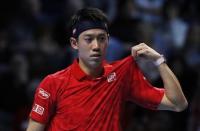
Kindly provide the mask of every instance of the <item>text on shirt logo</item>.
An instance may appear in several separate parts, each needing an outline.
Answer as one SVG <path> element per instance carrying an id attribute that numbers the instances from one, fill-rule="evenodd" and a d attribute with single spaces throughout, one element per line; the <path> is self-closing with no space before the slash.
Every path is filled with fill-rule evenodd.
<path id="1" fill-rule="evenodd" d="M 39 88 L 38 96 L 43 99 L 48 99 L 50 97 L 50 93 L 47 92 L 41 88 Z"/>
<path id="2" fill-rule="evenodd" d="M 112 73 L 111 74 L 107 76 L 107 80 L 109 83 L 116 80 L 116 73 L 114 72 Z"/>
<path id="3" fill-rule="evenodd" d="M 43 115 L 44 111 L 44 108 L 41 106 L 37 104 L 35 104 L 32 110 L 37 113 L 41 115 Z"/>

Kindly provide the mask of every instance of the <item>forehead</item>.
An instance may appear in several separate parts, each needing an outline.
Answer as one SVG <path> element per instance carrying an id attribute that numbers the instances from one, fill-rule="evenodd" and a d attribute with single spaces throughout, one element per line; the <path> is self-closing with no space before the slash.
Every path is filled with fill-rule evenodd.
<path id="1" fill-rule="evenodd" d="M 79 35 L 82 36 L 94 36 L 103 35 L 107 35 L 107 32 L 105 30 L 101 29 L 89 29 L 85 31 L 84 31 Z"/>

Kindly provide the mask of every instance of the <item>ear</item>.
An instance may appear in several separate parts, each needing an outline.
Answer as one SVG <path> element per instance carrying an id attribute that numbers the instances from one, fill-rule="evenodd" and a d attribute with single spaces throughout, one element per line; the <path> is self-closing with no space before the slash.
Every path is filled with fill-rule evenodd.
<path id="1" fill-rule="evenodd" d="M 77 50 L 78 49 L 78 45 L 77 41 L 74 37 L 70 37 L 70 43 L 72 47 L 73 48 Z"/>

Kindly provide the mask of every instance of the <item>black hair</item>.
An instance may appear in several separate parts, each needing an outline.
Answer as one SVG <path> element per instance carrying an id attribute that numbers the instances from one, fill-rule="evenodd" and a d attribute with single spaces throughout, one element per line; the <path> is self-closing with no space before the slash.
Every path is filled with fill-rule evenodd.
<path id="1" fill-rule="evenodd" d="M 85 21 L 98 22 L 105 23 L 106 26 L 110 25 L 109 24 L 107 16 L 99 9 L 95 8 L 82 8 L 84 9 L 79 9 L 81 10 L 77 11 L 77 13 L 72 16 L 70 22 L 69 21 L 69 26 L 70 36 L 72 36 L 73 29 L 77 26 L 80 22 Z"/>

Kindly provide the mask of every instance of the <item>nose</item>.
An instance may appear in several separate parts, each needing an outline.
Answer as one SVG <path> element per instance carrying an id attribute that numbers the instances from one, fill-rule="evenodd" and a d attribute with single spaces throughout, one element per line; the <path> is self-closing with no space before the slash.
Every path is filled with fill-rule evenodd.
<path id="1" fill-rule="evenodd" d="M 92 47 L 93 51 L 99 51 L 100 50 L 100 46 L 97 40 L 96 39 L 94 40 L 92 45 L 94 45 Z"/>

